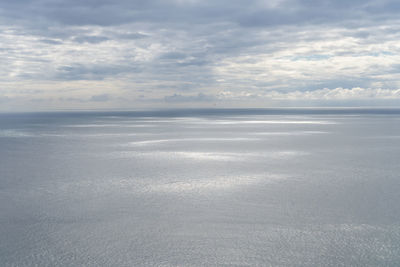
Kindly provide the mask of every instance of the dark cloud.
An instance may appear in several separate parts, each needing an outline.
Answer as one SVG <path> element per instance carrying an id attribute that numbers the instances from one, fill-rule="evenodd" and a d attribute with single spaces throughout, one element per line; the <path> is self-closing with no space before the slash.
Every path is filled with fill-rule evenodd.
<path id="1" fill-rule="evenodd" d="M 268 6 L 268 2 L 264 1 L 251 0 L 245 2 L 237 0 L 205 1 L 186 1 L 162 0 L 144 1 L 140 0 L 98 1 L 30 0 L 4 1 L 0 6 L 2 16 L 14 20 L 37 21 L 37 24 L 42 24 L 45 20 L 66 25 L 94 25 L 105 26 L 118 25 L 135 22 L 166 23 L 183 23 L 187 24 L 198 23 L 228 22 L 237 23 L 247 26 L 270 26 L 316 22 L 324 23 L 337 22 L 349 19 L 357 19 L 374 16 L 390 15 L 395 17 L 400 7 L 399 1 L 379 1 L 371 0 L 367 1 L 353 0 L 347 1 L 329 0 L 296 0 L 282 1 L 278 4 Z"/>

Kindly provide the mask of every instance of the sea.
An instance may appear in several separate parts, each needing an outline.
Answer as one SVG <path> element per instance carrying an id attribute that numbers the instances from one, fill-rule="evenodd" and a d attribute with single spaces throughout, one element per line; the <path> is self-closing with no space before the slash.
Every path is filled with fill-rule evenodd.
<path id="1" fill-rule="evenodd" d="M 400 109 L 335 108 L 288 108 L 284 109 L 203 109 L 105 112 L 72 112 L 0 113 L 0 266 L 400 266 Z"/>

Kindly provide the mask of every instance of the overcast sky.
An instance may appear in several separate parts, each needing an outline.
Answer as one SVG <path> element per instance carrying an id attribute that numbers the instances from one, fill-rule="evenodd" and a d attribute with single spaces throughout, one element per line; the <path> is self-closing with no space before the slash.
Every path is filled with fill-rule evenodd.
<path id="1" fill-rule="evenodd" d="M 285 1 L 235 0 L 12 0 L 0 2 L 0 110 L 97 109 L 119 108 L 125 109 L 171 107 L 239 107 L 359 105 L 400 106 L 400 2 L 389 0 L 289 0 Z"/>

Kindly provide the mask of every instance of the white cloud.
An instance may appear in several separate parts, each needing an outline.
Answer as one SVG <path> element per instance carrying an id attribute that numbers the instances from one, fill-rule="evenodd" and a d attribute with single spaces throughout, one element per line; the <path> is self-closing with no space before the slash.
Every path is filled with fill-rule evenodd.
<path id="1" fill-rule="evenodd" d="M 293 101 L 300 103 L 303 101 L 307 101 L 311 100 L 320 101 L 347 100 L 400 100 L 400 89 L 393 90 L 389 89 L 358 88 L 338 88 L 330 89 L 326 88 L 312 91 L 295 91 L 287 92 L 269 91 L 257 94 L 253 94 L 250 92 L 243 91 L 239 92 L 223 91 L 219 93 L 219 98 L 221 101 L 228 100 L 253 99 L 259 100 L 263 99 L 270 100 Z"/>
<path id="2" fill-rule="evenodd" d="M 345 88 L 340 88 L 330 89 L 326 88 L 318 90 L 301 92 L 302 91 L 297 91 L 286 93 L 282 93 L 272 92 L 269 94 L 267 94 L 263 97 L 269 97 L 273 99 L 279 99 L 302 100 L 351 100 L 374 99 L 400 99 L 400 89 L 395 90 L 385 89 L 361 88 L 358 87 L 349 89 Z"/>
<path id="3" fill-rule="evenodd" d="M 257 99 L 344 99 L 397 99 L 400 86 L 400 25 L 392 1 L 381 2 L 371 1 L 348 1 L 345 6 L 338 1 L 312 1 L 290 0 L 265 1 L 253 0 L 245 4 L 239 1 L 124 1 L 116 3 L 107 0 L 98 2 L 76 1 L 47 5 L 43 1 L 29 0 L 0 3 L 0 62 L 0 97 L 25 100 L 42 99 L 41 104 L 43 108 L 55 105 L 58 99 L 65 99 L 60 105 L 75 108 L 96 95 L 109 95 L 110 101 L 98 101 L 92 106 L 102 108 L 105 104 L 116 107 L 132 108 L 144 103 L 155 105 L 184 103 L 190 100 L 198 105 L 212 104 L 217 99 L 235 99 L 236 103 L 243 100 L 246 106 L 260 105 Z M 360 92 L 355 88 L 365 88 Z"/>

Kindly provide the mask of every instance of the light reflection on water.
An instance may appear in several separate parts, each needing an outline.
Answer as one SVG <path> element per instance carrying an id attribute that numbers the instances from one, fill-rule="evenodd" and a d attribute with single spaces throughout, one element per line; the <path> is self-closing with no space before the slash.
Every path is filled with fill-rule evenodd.
<path id="1" fill-rule="evenodd" d="M 179 117 L 102 114 L 81 115 L 72 113 L 59 115 L 38 114 L 28 120 L 22 115 L 0 115 L 0 265 L 5 266 L 204 266 L 226 265 L 253 266 L 396 266 L 400 264 L 400 189 L 399 172 L 400 144 L 398 114 L 300 114 L 248 115 L 234 114 L 212 115 L 196 114 Z"/>

